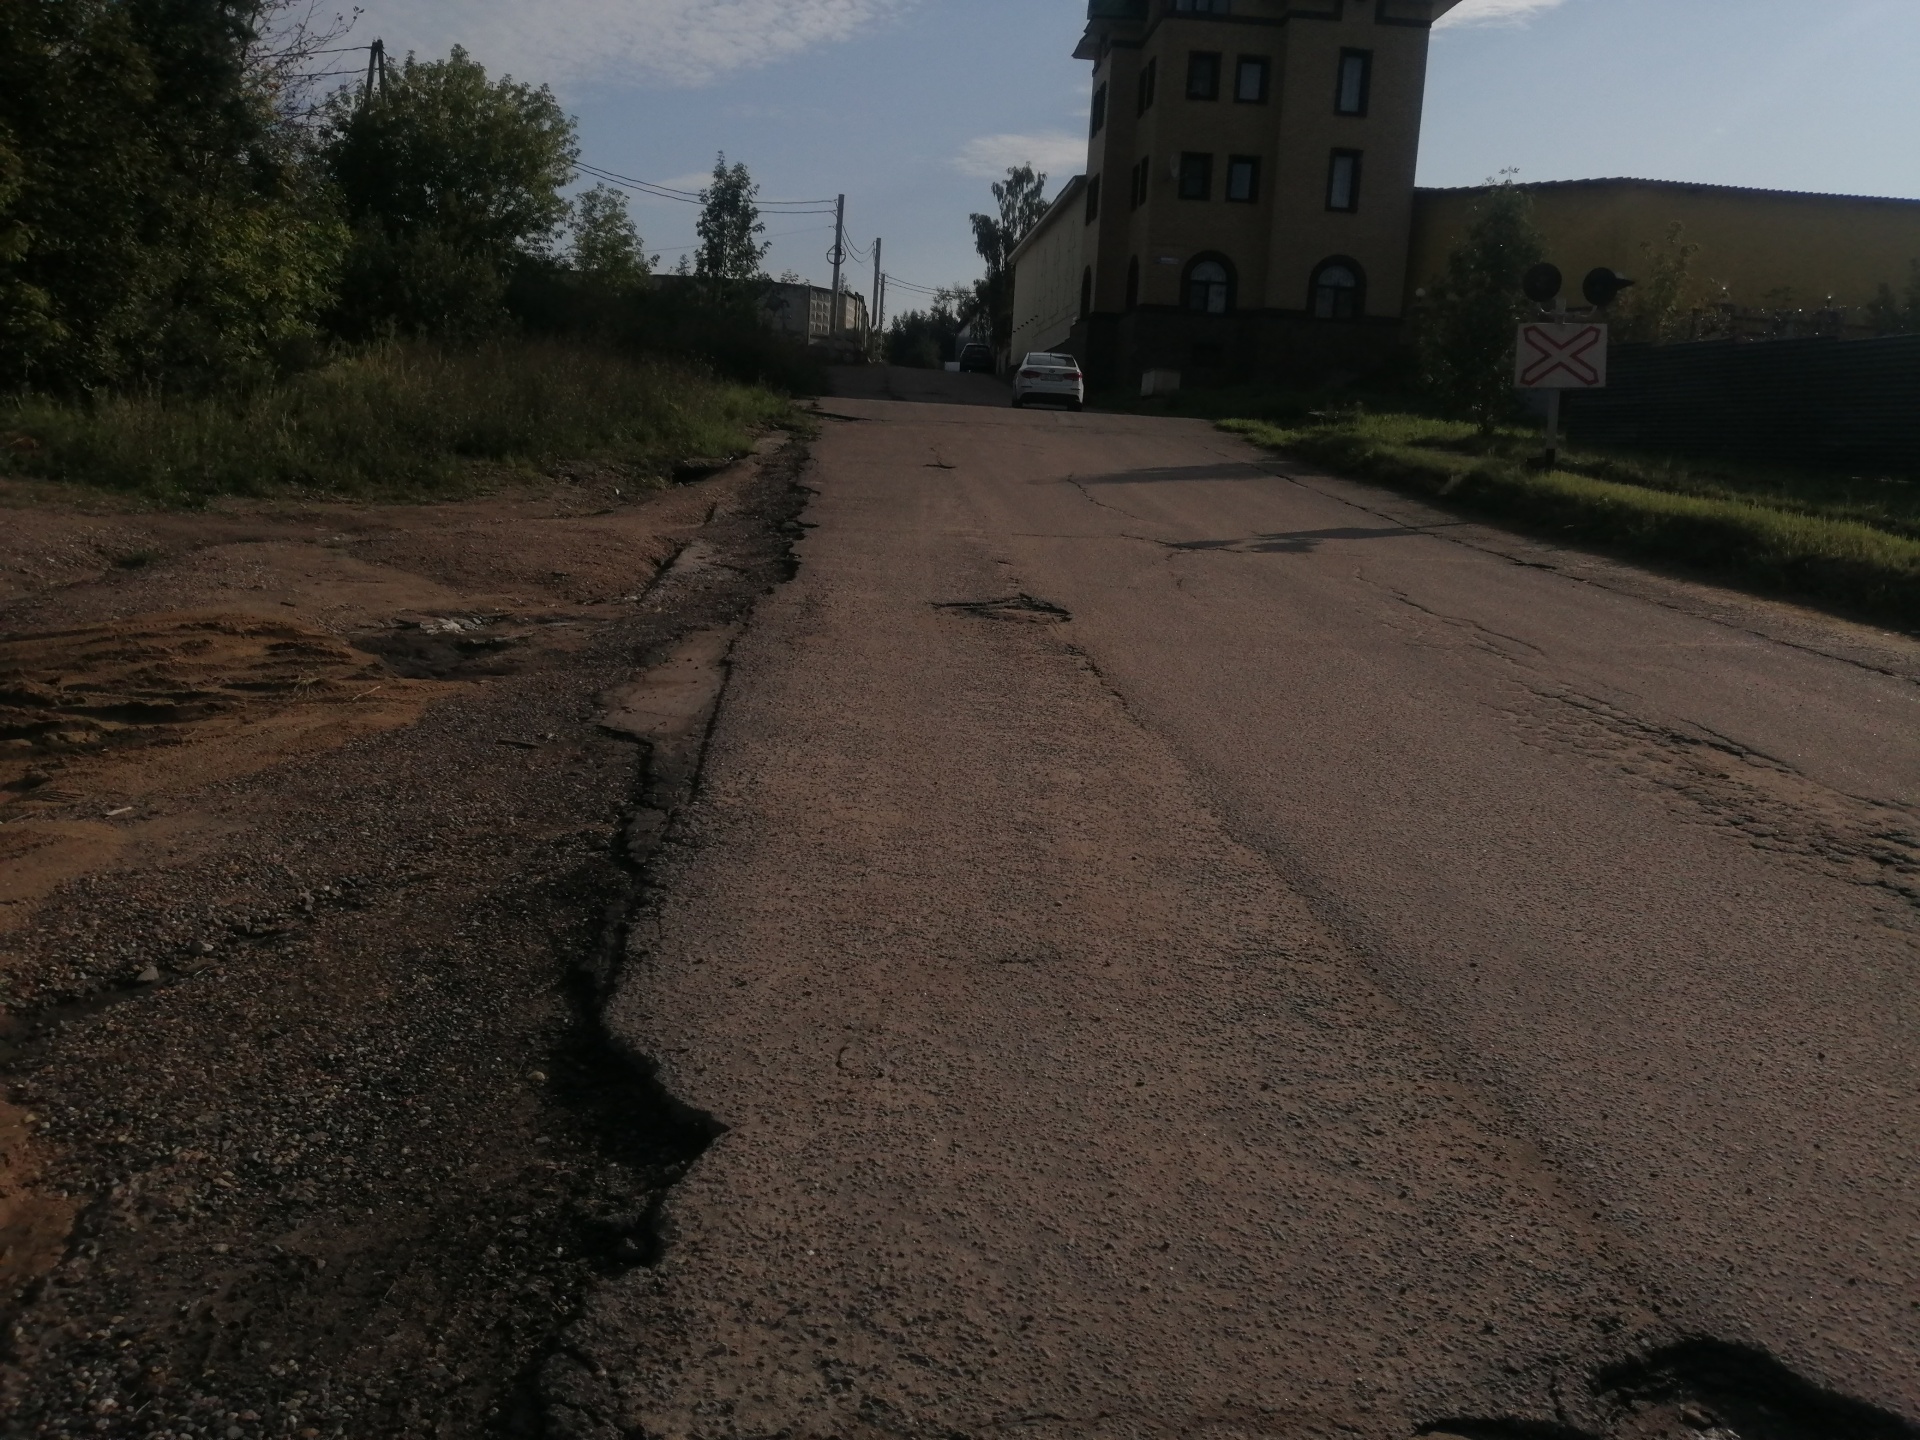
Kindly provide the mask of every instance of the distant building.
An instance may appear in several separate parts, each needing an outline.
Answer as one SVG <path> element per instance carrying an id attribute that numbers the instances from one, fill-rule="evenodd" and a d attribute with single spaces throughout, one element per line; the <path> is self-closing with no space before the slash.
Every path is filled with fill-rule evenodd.
<path id="1" fill-rule="evenodd" d="M 836 333 L 846 342 L 864 345 L 868 328 L 868 310 L 864 296 L 842 291 L 837 333 L 834 324 L 834 294 L 831 289 L 803 283 L 774 282 L 768 288 L 764 306 L 772 327 L 798 337 L 810 344 L 825 344 Z"/>
<path id="2" fill-rule="evenodd" d="M 1684 242 L 1701 246 L 1693 271 L 1726 291 L 1726 300 L 1741 307 L 1784 306 L 1864 311 L 1884 283 L 1902 292 L 1920 252 L 1920 200 L 1840 196 L 1634 179 L 1600 179 L 1523 185 L 1533 199 L 1536 222 L 1547 242 L 1548 258 L 1575 279 L 1603 265 L 1633 276 L 1644 260 L 1643 244 L 1661 245 L 1672 224 L 1682 224 Z M 1416 191 L 1409 280 L 1417 287 L 1428 286 L 1444 271 L 1448 255 L 1462 241 L 1484 187 Z"/>
<path id="3" fill-rule="evenodd" d="M 1088 163 L 1014 253 L 1013 356 L 1040 349 L 1074 352 L 1098 384 L 1134 384 L 1147 369 L 1172 369 L 1201 380 L 1260 372 L 1306 383 L 1376 368 L 1402 343 L 1404 317 L 1464 234 L 1479 190 L 1415 190 L 1430 29 L 1458 0 L 1089 0 L 1087 30 L 1075 55 L 1092 64 Z M 1602 264 L 1632 275 L 1676 220 L 1701 248 L 1695 271 L 1727 287 L 1732 304 L 1864 308 L 1883 282 L 1903 291 L 1920 248 L 1920 201 L 1808 195 L 1632 179 L 1529 185 L 1551 257 L 1574 280 Z"/>
<path id="4" fill-rule="evenodd" d="M 1075 55 L 1093 64 L 1089 167 L 1015 253 L 1014 350 L 1070 349 L 1102 380 L 1131 380 L 1150 367 L 1207 372 L 1275 371 L 1308 377 L 1378 365 L 1399 342 L 1430 26 L 1458 0 L 1090 0 L 1087 31 Z"/>

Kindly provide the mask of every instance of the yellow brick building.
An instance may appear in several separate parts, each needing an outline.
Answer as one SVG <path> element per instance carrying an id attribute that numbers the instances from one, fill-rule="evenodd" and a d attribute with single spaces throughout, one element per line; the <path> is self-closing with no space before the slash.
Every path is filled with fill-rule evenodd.
<path id="1" fill-rule="evenodd" d="M 1124 381 L 1155 365 L 1200 372 L 1365 370 L 1393 349 L 1402 317 L 1430 26 L 1457 0 L 1093 0 L 1078 56 L 1093 65 L 1088 168 L 1083 183 L 1069 189 L 1015 254 L 1014 351 L 1073 348 L 1099 379 Z"/>
<path id="2" fill-rule="evenodd" d="M 1883 284 L 1904 291 L 1913 261 L 1920 260 L 1920 200 L 1825 195 L 1634 179 L 1601 179 L 1524 185 L 1533 200 L 1536 223 L 1547 241 L 1548 257 L 1572 278 L 1604 265 L 1632 277 L 1644 262 L 1643 244 L 1661 245 L 1673 223 L 1682 224 L 1684 241 L 1700 247 L 1690 267 L 1736 306 L 1865 309 Z M 1409 284 L 1423 288 L 1444 271 L 1448 255 L 1462 241 L 1484 187 L 1418 191 L 1414 195 Z"/>
<path id="3" fill-rule="evenodd" d="M 1013 352 L 1072 350 L 1099 384 L 1132 384 L 1146 368 L 1174 368 L 1199 381 L 1255 372 L 1310 382 L 1374 369 L 1400 345 L 1406 310 L 1463 236 L 1481 189 L 1415 189 L 1430 29 L 1458 0 L 1092 0 L 1077 56 L 1092 65 L 1088 164 L 1015 253 Z M 1638 180 L 1598 180 L 1529 185 L 1551 257 L 1574 280 L 1601 265 L 1633 275 L 1676 221 L 1699 250 L 1692 271 L 1724 288 L 1734 305 L 1865 308 L 1885 283 L 1901 291 L 1920 252 L 1920 201 L 1800 194 Z"/>

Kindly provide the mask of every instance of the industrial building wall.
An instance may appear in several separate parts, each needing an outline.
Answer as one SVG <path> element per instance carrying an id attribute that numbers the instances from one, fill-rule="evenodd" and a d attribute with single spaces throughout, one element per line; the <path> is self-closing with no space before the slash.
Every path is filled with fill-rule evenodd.
<path id="1" fill-rule="evenodd" d="M 1009 350 L 1014 362 L 1027 353 L 1061 347 L 1079 319 L 1083 276 L 1091 260 L 1090 228 L 1085 221 L 1085 183 L 1077 179 L 1064 190 L 1047 215 L 1014 253 L 1013 331 Z"/>
<path id="2" fill-rule="evenodd" d="M 1735 305 L 1820 308 L 1830 297 L 1837 306 L 1857 310 L 1872 302 L 1882 282 L 1904 291 L 1913 261 L 1920 260 L 1920 201 L 1806 194 L 1635 180 L 1595 180 L 1524 185 L 1534 199 L 1536 222 L 1548 241 L 1548 258 L 1572 278 L 1606 265 L 1632 277 L 1644 262 L 1642 243 L 1661 244 L 1674 221 L 1683 224 L 1685 241 L 1700 245 L 1693 273 L 1727 287 Z M 1464 237 L 1483 188 L 1416 191 L 1409 282 L 1413 289 L 1429 285 L 1444 272 L 1448 255 Z"/>

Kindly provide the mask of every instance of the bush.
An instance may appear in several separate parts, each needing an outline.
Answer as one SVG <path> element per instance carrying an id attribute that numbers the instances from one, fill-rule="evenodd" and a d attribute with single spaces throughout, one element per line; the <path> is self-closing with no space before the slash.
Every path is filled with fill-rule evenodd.
<path id="1" fill-rule="evenodd" d="M 222 494 L 263 495 L 295 490 L 373 497 L 458 493 L 479 483 L 474 461 L 532 467 L 559 459 L 608 461 L 661 477 L 686 456 L 744 452 L 756 432 L 787 414 L 787 402 L 765 389 L 724 382 L 695 366 L 637 359 L 575 343 L 513 340 L 461 351 L 420 343 L 390 343 L 241 397 L 116 396 L 83 405 L 30 396 L 0 409 L 0 471 L 137 492 L 175 504 Z"/>
<path id="2" fill-rule="evenodd" d="M 547 261 L 523 265 L 510 289 L 507 306 L 530 333 L 550 337 L 579 336 L 631 356 L 654 355 L 693 360 L 738 383 L 767 386 L 793 395 L 821 394 L 828 388 L 825 362 L 794 337 L 765 325 L 761 308 L 766 286 L 758 282 L 709 282 L 671 275 L 624 285 Z"/>

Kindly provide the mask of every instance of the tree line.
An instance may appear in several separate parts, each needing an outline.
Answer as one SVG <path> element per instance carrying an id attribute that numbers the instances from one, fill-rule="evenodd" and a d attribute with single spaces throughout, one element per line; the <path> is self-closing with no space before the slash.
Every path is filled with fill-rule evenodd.
<path id="1" fill-rule="evenodd" d="M 317 97 L 309 77 L 344 37 L 300 24 L 294 0 L 9 0 L 0 7 L 0 388 L 79 396 L 132 389 L 201 391 L 273 378 L 343 347 L 395 336 L 465 342 L 511 329 L 587 333 L 657 349 L 696 351 L 748 379 L 782 380 L 794 363 L 758 325 L 752 285 L 766 253 L 751 175 L 721 157 L 705 195 L 696 260 L 681 267 L 702 283 L 660 290 L 621 191 L 603 184 L 569 199 L 580 156 L 576 127 L 548 88 L 492 76 L 460 47 L 441 60 L 410 56 L 367 81 Z"/>

